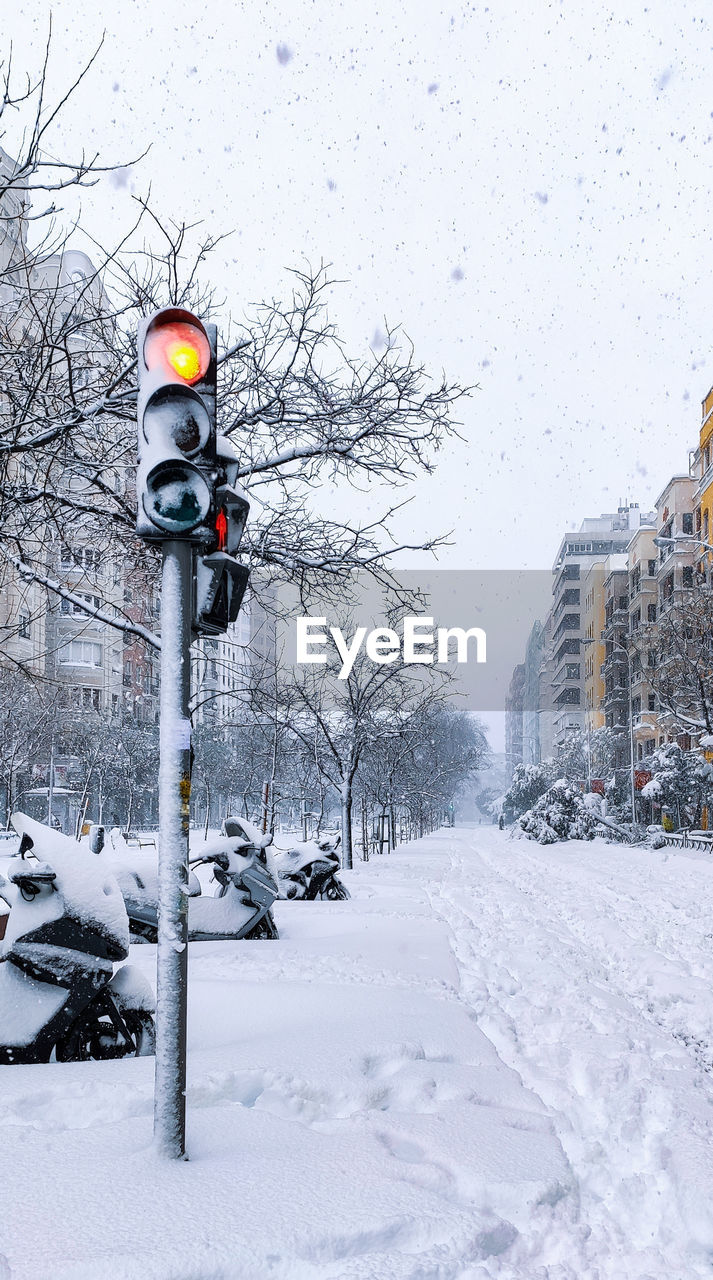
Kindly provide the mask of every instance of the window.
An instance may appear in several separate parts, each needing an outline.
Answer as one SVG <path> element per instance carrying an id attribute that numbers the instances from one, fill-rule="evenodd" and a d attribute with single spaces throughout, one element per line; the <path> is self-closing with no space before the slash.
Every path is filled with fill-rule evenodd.
<path id="1" fill-rule="evenodd" d="M 693 513 L 683 513 L 682 518 L 682 532 L 686 535 L 693 535 Z"/>
<path id="2" fill-rule="evenodd" d="M 84 708 L 99 711 L 101 706 L 101 697 L 99 689 L 83 688 L 82 693 L 82 704 Z"/>
<path id="3" fill-rule="evenodd" d="M 30 619 L 28 615 L 21 614 L 19 617 L 18 633 L 20 638 L 29 639 L 30 637 Z"/>
<path id="4" fill-rule="evenodd" d="M 98 549 L 91 547 L 71 547 L 63 543 L 60 550 L 60 563 L 62 568 L 66 570 L 99 568 L 101 563 L 101 555 Z"/>
<path id="5" fill-rule="evenodd" d="M 645 742 L 645 754 L 647 757 L 653 755 L 655 748 L 655 739 L 647 739 Z"/>
<path id="6" fill-rule="evenodd" d="M 60 608 L 62 615 L 87 616 L 87 612 L 79 603 L 62 598 Z M 100 608 L 100 601 L 98 596 L 82 592 L 80 593 L 81 599 L 85 600 L 96 608 Z"/>
<path id="7" fill-rule="evenodd" d="M 655 603 L 649 603 L 647 610 L 647 621 L 651 623 L 656 621 L 657 613 L 657 607 Z"/>
<path id="8" fill-rule="evenodd" d="M 74 640 L 63 645 L 59 651 L 59 663 L 68 665 L 102 667 L 102 648 L 101 644 L 80 640 Z"/>
<path id="9" fill-rule="evenodd" d="M 656 573 L 656 563 L 657 563 L 655 559 L 648 559 L 648 576 L 654 577 Z"/>
<path id="10" fill-rule="evenodd" d="M 656 707 L 656 703 L 655 694 L 649 692 L 648 699 L 648 711 L 655 711 Z"/>
<path id="11" fill-rule="evenodd" d="M 693 566 L 684 566 L 682 572 L 682 579 L 683 587 L 688 588 L 693 587 Z"/>

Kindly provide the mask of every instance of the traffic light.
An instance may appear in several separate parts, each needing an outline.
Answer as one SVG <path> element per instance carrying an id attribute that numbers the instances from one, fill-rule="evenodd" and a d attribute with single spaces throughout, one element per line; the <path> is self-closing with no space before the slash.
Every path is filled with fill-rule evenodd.
<path id="1" fill-rule="evenodd" d="M 216 459 L 216 328 L 181 308 L 163 308 L 141 323 L 137 339 L 138 375 L 138 422 L 137 533 L 146 540 L 182 539 L 210 547 L 215 542 L 215 491 L 218 478 Z"/>
<path id="2" fill-rule="evenodd" d="M 230 623 L 236 622 L 249 579 L 249 569 L 235 558 L 249 513 L 249 503 L 245 492 L 236 480 L 237 458 L 230 443 L 225 437 L 217 436 L 217 463 L 220 482 L 216 490 L 212 541 L 208 553 L 196 555 L 194 585 L 193 630 L 195 634 L 218 635 L 226 632 Z"/>

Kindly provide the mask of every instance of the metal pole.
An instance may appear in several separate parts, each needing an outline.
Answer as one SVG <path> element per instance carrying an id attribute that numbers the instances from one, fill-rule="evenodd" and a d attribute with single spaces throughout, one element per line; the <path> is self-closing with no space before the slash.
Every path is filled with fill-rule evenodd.
<path id="1" fill-rule="evenodd" d="M 47 825 L 52 826 L 53 808 L 54 772 L 54 743 L 52 734 L 51 740 L 48 788 L 48 802 Z"/>
<path id="2" fill-rule="evenodd" d="M 189 542 L 171 541 L 163 542 L 160 720 L 159 834 L 156 1052 L 154 1111 L 154 1138 L 160 1154 L 177 1159 L 185 1156 L 186 1031 L 187 1017 L 189 806 L 190 796 L 190 724 L 189 715 L 192 572 L 192 546 Z"/>
<path id="3" fill-rule="evenodd" d="M 263 785 L 262 800 L 262 828 L 263 834 L 267 832 L 269 809 L 270 784 L 267 780 Z"/>

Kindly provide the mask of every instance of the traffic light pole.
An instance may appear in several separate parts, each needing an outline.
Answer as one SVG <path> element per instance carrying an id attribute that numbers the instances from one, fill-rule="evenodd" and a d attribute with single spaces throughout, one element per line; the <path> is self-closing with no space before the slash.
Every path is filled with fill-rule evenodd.
<path id="1" fill-rule="evenodd" d="M 160 746 L 158 912 L 156 1050 L 154 1112 L 154 1137 L 159 1152 L 167 1157 L 182 1158 L 185 1154 L 186 1038 L 187 1015 L 189 811 L 190 792 L 190 722 L 189 717 L 192 584 L 192 545 L 189 541 L 167 540 L 162 545 Z"/>

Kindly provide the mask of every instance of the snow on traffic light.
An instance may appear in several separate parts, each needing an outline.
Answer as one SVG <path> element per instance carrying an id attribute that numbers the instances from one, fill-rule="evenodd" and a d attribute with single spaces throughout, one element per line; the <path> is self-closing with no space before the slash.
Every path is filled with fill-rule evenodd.
<path id="1" fill-rule="evenodd" d="M 141 323 L 137 340 L 138 374 L 138 426 L 137 533 L 149 541 L 180 539 L 211 546 L 215 539 L 216 437 L 216 329 L 181 308 L 163 308 Z"/>
<path id="2" fill-rule="evenodd" d="M 194 586 L 195 593 L 192 623 L 194 634 L 218 635 L 226 632 L 230 624 L 236 622 L 249 580 L 249 568 L 235 559 L 249 514 L 249 503 L 247 495 L 237 481 L 238 460 L 231 442 L 223 436 L 217 436 L 217 465 L 220 482 L 216 489 L 213 539 L 208 554 L 196 555 Z"/>

